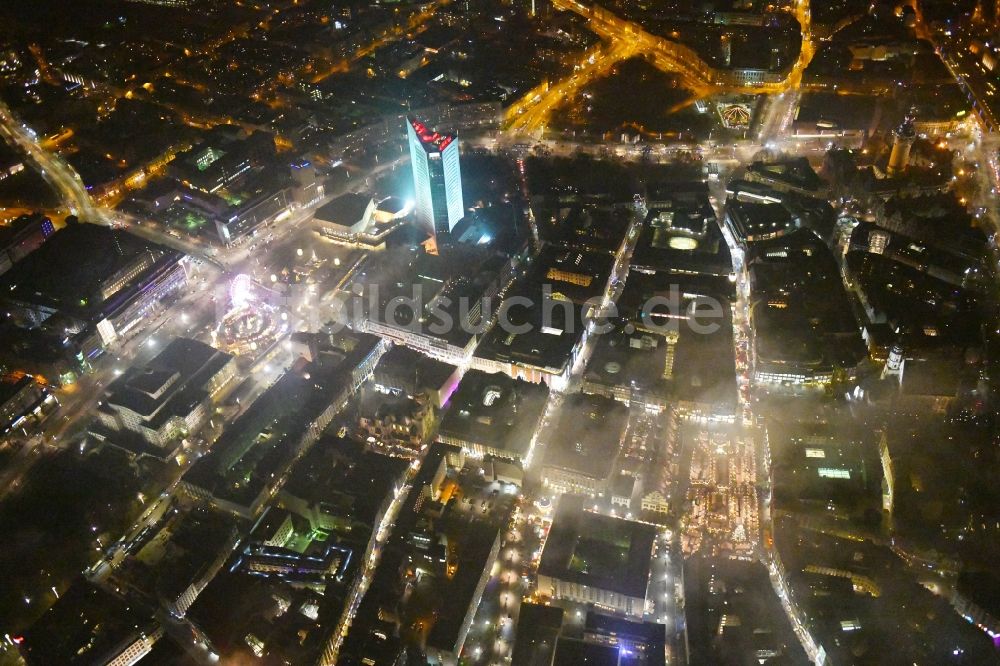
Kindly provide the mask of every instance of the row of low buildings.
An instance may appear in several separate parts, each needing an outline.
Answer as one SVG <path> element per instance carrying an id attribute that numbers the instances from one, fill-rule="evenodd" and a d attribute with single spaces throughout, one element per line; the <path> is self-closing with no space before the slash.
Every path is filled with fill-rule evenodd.
<path id="1" fill-rule="evenodd" d="M 274 135 L 258 131 L 247 135 L 239 130 L 226 126 L 212 129 L 194 146 L 177 154 L 165 167 L 165 178 L 157 179 L 122 204 L 122 210 L 143 217 L 150 217 L 176 233 L 198 233 L 212 241 L 226 245 L 237 243 L 261 227 L 287 217 L 293 209 L 320 201 L 325 195 L 325 188 L 312 161 L 305 158 L 296 158 L 286 162 L 276 154 Z"/>
<path id="2" fill-rule="evenodd" d="M 256 517 L 284 482 L 290 465 L 310 447 L 374 368 L 387 344 L 376 336 L 348 333 L 328 342 L 333 346 L 340 345 L 329 354 L 311 362 L 301 359 L 256 400 L 252 409 L 243 413 L 225 429 L 209 454 L 198 460 L 184 476 L 180 487 L 192 499 L 241 516 Z"/>
<path id="3" fill-rule="evenodd" d="M 498 496 L 492 510 L 464 518 L 456 496 L 449 499 L 459 487 L 462 493 L 475 494 L 478 474 L 464 474 L 465 456 L 459 447 L 437 443 L 428 449 L 397 516 L 392 532 L 383 545 L 381 561 L 361 602 L 339 655 L 338 663 L 397 663 L 407 651 L 407 644 L 418 646 L 431 664 L 452 666 L 458 663 L 498 555 L 511 509 L 511 495 Z M 399 630 L 409 612 L 423 613 L 422 608 L 434 609 L 414 635 L 401 640 Z M 330 663 L 334 652 L 328 650 L 323 663 Z M 401 596 L 401 585 L 410 591 Z"/>
<path id="4" fill-rule="evenodd" d="M 12 375 L 14 376 L 0 378 L 0 434 L 5 434 L 30 422 L 34 419 L 39 419 L 44 417 L 52 405 L 56 403 L 56 397 L 32 375 Z"/>

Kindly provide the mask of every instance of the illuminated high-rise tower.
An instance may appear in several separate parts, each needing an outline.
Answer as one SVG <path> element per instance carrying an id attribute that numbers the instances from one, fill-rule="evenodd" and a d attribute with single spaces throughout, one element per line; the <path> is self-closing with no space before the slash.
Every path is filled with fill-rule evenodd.
<path id="1" fill-rule="evenodd" d="M 464 210 L 458 140 L 455 133 L 443 134 L 432 131 L 415 118 L 407 118 L 407 127 L 415 191 L 415 216 L 418 222 L 437 236 L 450 233 L 464 215 Z"/>

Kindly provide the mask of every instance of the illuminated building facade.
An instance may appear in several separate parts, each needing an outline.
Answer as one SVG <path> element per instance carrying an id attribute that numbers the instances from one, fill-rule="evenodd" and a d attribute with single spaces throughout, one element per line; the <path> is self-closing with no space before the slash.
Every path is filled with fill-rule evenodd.
<path id="1" fill-rule="evenodd" d="M 80 361 L 94 358 L 123 338 L 161 307 L 161 302 L 176 295 L 186 284 L 184 255 L 172 249 L 144 241 L 131 234 L 107 227 L 74 222 L 51 234 L 48 240 L 17 263 L 0 278 L 3 304 L 17 326 L 52 331 L 62 339 L 65 350 Z"/>
<path id="2" fill-rule="evenodd" d="M 208 418 L 213 398 L 235 377 L 237 369 L 234 357 L 193 339 L 177 338 L 145 366 L 132 368 L 109 385 L 106 396 L 97 410 L 98 421 L 113 432 L 125 430 L 137 434 L 151 445 L 163 447 L 175 438 L 196 431 Z"/>
<path id="3" fill-rule="evenodd" d="M 912 113 L 907 115 L 905 119 L 894 132 L 893 143 L 887 168 L 887 174 L 892 177 L 901 174 L 908 167 L 910 152 L 916 135 Z"/>
<path id="4" fill-rule="evenodd" d="M 21 216 L 6 225 L 0 225 L 0 274 L 4 273 L 16 263 L 25 257 L 44 243 L 55 231 L 52 221 L 47 217 L 40 214 Z M 0 181 L 4 172 L 0 168 Z"/>
<path id="5" fill-rule="evenodd" d="M 432 231 L 436 237 L 442 234 L 449 234 L 464 215 L 464 210 L 458 140 L 456 134 L 442 134 L 432 131 L 415 118 L 407 118 L 407 129 L 413 173 L 415 196 L 415 215 L 418 223 Z"/>
<path id="6" fill-rule="evenodd" d="M 18 427 L 32 416 L 41 414 L 44 406 L 54 401 L 54 397 L 30 375 L 26 375 L 16 378 L 5 378 L 0 381 L 0 433 L 5 434 L 14 428 Z"/>
<path id="7" fill-rule="evenodd" d="M 656 528 L 651 525 L 584 511 L 580 498 L 560 499 L 556 514 L 542 553 L 538 571 L 538 592 L 553 599 L 560 599 L 593 606 L 599 609 L 639 618 L 647 611 L 647 591 L 653 547 L 656 537 Z M 614 553 L 614 559 L 600 561 L 599 553 Z"/>

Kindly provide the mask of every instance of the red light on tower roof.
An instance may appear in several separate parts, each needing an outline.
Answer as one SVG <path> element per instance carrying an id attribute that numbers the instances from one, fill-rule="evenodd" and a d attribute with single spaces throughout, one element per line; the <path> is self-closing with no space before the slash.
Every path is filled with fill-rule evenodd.
<path id="1" fill-rule="evenodd" d="M 410 124 L 420 140 L 425 146 L 433 147 L 439 151 L 443 151 L 455 138 L 455 134 L 442 134 L 439 132 L 430 130 L 425 124 L 413 118 L 408 118 Z"/>

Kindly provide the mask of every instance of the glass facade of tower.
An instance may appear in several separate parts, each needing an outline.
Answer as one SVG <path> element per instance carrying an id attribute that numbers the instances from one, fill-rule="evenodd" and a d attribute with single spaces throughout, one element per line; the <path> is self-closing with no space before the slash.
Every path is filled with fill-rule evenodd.
<path id="1" fill-rule="evenodd" d="M 459 149 L 457 136 L 453 134 L 442 134 L 430 131 L 423 123 L 411 118 L 407 121 L 407 126 L 415 193 L 415 214 L 417 221 L 435 234 L 449 233 L 464 215 Z"/>

